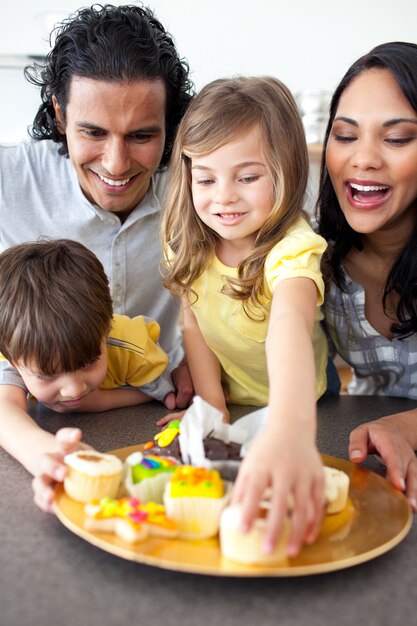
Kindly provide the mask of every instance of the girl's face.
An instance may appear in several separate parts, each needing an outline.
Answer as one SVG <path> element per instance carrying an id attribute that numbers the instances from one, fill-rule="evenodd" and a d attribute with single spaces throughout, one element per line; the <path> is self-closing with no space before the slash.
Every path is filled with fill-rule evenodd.
<path id="1" fill-rule="evenodd" d="M 191 159 L 192 186 L 193 204 L 198 215 L 203 222 L 220 236 L 220 249 L 235 249 L 241 252 L 242 259 L 252 249 L 258 232 L 269 216 L 274 203 L 273 184 L 261 147 L 261 134 L 258 126 L 254 126 L 251 131 L 204 156 L 199 156 Z"/>
<path id="2" fill-rule="evenodd" d="M 326 163 L 340 206 L 349 225 L 358 233 L 367 235 L 381 231 L 389 231 L 399 235 L 413 227 L 416 217 L 417 179 L 417 115 L 390 72 L 384 69 L 372 69 L 364 72 L 354 79 L 342 94 L 332 127 L 326 150 Z"/>

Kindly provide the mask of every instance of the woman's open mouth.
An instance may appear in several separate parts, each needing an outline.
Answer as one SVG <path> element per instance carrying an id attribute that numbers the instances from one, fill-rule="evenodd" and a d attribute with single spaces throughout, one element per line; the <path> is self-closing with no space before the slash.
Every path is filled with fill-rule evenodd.
<path id="1" fill-rule="evenodd" d="M 392 188 L 386 185 L 378 184 L 361 184 L 354 182 L 350 182 L 348 181 L 345 186 L 349 201 L 355 207 L 360 206 L 364 208 L 376 208 L 382 204 L 391 196 Z"/>

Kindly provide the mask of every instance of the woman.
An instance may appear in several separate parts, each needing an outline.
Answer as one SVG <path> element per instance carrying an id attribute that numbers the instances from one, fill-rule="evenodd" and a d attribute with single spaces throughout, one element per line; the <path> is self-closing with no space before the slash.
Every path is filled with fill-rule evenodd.
<path id="1" fill-rule="evenodd" d="M 388 395 L 417 399 L 417 44 L 394 42 L 378 46 L 353 64 L 335 91 L 330 108 L 330 118 L 326 133 L 318 203 L 320 232 L 329 242 L 328 261 L 329 287 L 325 305 L 325 315 L 328 334 L 337 352 L 353 367 L 354 377 L 348 392 L 365 395 Z M 387 476 L 396 487 L 405 492 L 413 509 L 417 511 L 417 409 L 363 424 L 351 433 L 349 448 L 350 460 L 360 462 L 370 453 L 378 453 L 387 467 Z"/>

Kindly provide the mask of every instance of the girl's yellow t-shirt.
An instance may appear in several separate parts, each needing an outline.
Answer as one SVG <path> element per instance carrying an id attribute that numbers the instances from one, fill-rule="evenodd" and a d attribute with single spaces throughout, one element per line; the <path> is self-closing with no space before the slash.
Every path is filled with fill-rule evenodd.
<path id="1" fill-rule="evenodd" d="M 273 292 L 277 284 L 286 278 L 307 277 L 315 282 L 317 289 L 317 305 L 316 320 L 312 338 L 316 365 L 316 395 L 318 399 L 326 390 L 327 342 L 319 323 L 323 317 L 320 309 L 324 296 L 324 285 L 320 269 L 320 261 L 327 244 L 323 238 L 316 234 L 304 219 L 300 218 L 281 241 L 271 250 L 266 259 L 264 276 L 265 296 L 264 302 L 268 312 L 264 321 L 254 321 L 245 314 L 241 302 L 220 293 L 225 281 L 224 276 L 237 277 L 237 268 L 227 267 L 214 255 L 208 268 L 193 284 L 193 289 L 198 293 L 198 301 L 191 307 L 207 344 L 218 358 L 222 368 L 222 382 L 227 386 L 231 403 L 263 406 L 268 404 L 268 391 L 269 385 L 266 359 L 265 344 Z"/>

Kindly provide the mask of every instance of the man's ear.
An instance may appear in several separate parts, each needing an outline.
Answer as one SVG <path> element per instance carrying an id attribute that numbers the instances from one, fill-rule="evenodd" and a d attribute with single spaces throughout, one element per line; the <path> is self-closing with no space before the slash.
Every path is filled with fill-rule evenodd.
<path id="1" fill-rule="evenodd" d="M 52 95 L 52 102 L 56 117 L 56 121 L 57 127 L 60 133 L 63 135 L 65 134 L 65 127 L 62 110 L 55 95 Z"/>

